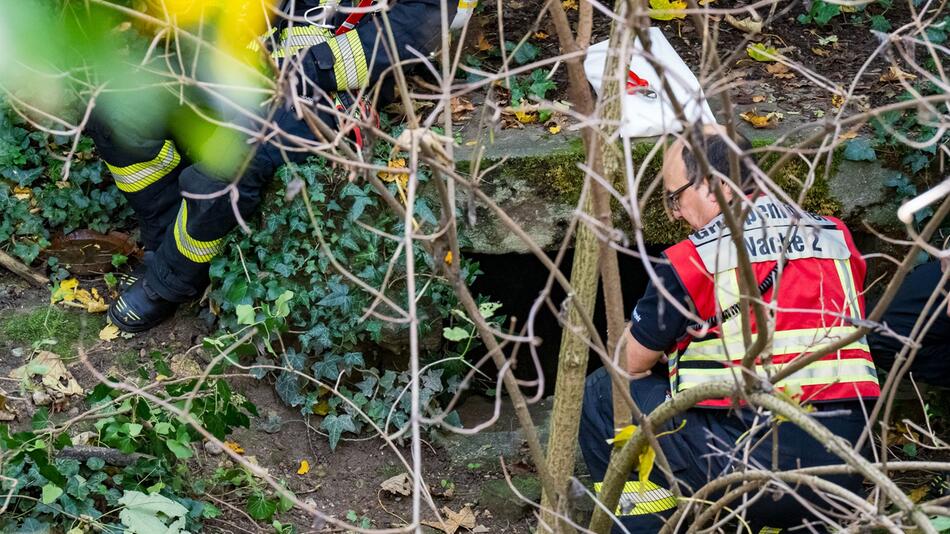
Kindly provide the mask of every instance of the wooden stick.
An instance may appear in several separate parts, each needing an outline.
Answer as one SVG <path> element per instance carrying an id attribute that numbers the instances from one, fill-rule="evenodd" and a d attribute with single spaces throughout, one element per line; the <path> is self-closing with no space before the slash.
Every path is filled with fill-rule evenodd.
<path id="1" fill-rule="evenodd" d="M 0 266 L 4 267 L 25 280 L 32 285 L 39 287 L 44 287 L 50 284 L 50 280 L 44 276 L 36 273 L 27 266 L 5 252 L 0 251 Z"/>

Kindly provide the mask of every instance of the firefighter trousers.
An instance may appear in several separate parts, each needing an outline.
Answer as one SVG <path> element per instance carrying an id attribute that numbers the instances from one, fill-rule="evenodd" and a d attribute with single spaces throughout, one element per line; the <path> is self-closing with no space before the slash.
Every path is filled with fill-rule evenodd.
<path id="1" fill-rule="evenodd" d="M 778 424 L 777 458 L 773 457 L 772 425 L 767 424 L 750 409 L 734 410 L 694 408 L 666 423 L 658 433 L 669 432 L 658 439 L 684 496 L 688 496 L 712 480 L 746 466 L 772 469 L 775 458 L 780 470 L 843 463 L 840 459 L 804 431 L 789 423 Z M 609 460 L 612 446 L 605 441 L 615 435 L 613 416 L 610 377 L 602 367 L 590 375 L 586 382 L 579 434 L 579 444 L 594 483 L 595 490 L 599 491 Z M 676 499 L 670 491 L 667 477 L 655 466 L 644 489 L 636 482 L 628 482 L 618 507 L 618 518 L 624 528 L 616 525 L 612 532 L 657 533 L 676 507 Z M 787 493 L 776 501 L 771 494 L 762 496 L 748 508 L 745 518 L 755 532 L 773 532 L 817 519 L 808 510 L 811 505 L 817 510 L 832 510 L 828 517 L 837 517 L 833 511 L 841 502 L 833 503 L 806 487 L 791 485 L 794 496 Z M 865 416 L 860 403 L 856 401 L 822 403 L 816 406 L 817 412 L 836 412 L 819 420 L 832 432 L 854 444 L 865 427 Z M 669 398 L 669 380 L 654 373 L 647 378 L 631 381 L 631 395 L 642 411 L 648 413 Z M 823 477 L 858 495 L 863 495 L 861 477 L 843 475 Z M 706 498 L 712 502 L 723 496 L 721 491 Z M 750 438 L 753 445 L 749 451 L 736 443 L 746 444 Z M 629 480 L 638 481 L 638 474 L 634 472 Z"/>
<path id="2" fill-rule="evenodd" d="M 248 146 L 248 153 L 240 156 L 248 162 L 238 178 L 215 170 L 201 161 L 200 157 L 190 158 L 175 141 L 176 133 L 181 132 L 174 122 L 187 114 L 165 102 L 158 104 L 156 100 L 167 100 L 170 94 L 160 94 L 155 91 L 142 98 L 150 103 L 134 110 L 122 105 L 97 107 L 87 130 L 139 220 L 141 241 L 146 251 L 154 251 L 146 276 L 147 284 L 164 299 L 175 302 L 185 302 L 199 297 L 208 283 L 209 262 L 223 249 L 225 236 L 237 225 L 237 213 L 244 219 L 252 216 L 261 201 L 262 192 L 279 166 L 287 162 L 302 162 L 310 154 L 305 151 L 280 150 L 278 143 L 296 137 L 312 140 L 315 136 L 303 120 L 298 119 L 294 111 L 283 106 L 276 110 L 272 119 L 281 133 L 265 143 Z M 319 115 L 322 122 L 335 125 L 337 120 L 329 113 Z M 221 134 L 226 127 L 218 127 L 209 136 Z M 230 121 L 241 121 L 229 116 Z"/>

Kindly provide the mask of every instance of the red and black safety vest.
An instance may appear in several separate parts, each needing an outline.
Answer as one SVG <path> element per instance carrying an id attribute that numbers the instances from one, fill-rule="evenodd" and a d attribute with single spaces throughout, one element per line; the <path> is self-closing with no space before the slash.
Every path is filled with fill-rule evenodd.
<path id="1" fill-rule="evenodd" d="M 762 295 L 764 301 L 775 307 L 773 337 L 756 360 L 756 372 L 765 377 L 775 374 L 785 364 L 853 333 L 856 329 L 850 320 L 864 318 L 863 282 L 866 266 L 846 226 L 838 219 L 803 212 L 763 195 L 754 201 L 755 205 L 744 222 L 743 243 L 758 282 L 780 273 Z M 669 359 L 669 374 L 673 395 L 706 382 L 743 379 L 740 364 L 746 350 L 739 313 L 735 313 L 739 297 L 736 250 L 731 234 L 720 215 L 709 224 L 664 252 L 701 317 L 711 326 L 701 339 L 686 335 Z M 800 392 L 802 401 L 816 402 L 878 397 L 881 392 L 866 340 L 862 338 L 794 373 L 776 385 L 796 394 Z M 729 407 L 731 399 L 711 399 L 698 404 L 709 407 Z M 752 333 L 758 330 L 754 316 L 749 319 Z"/>

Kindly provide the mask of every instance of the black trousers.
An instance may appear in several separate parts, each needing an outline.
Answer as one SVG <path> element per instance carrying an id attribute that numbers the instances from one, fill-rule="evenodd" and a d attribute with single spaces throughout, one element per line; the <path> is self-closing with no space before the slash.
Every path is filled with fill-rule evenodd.
<path id="1" fill-rule="evenodd" d="M 747 438 L 757 416 L 752 410 L 733 411 L 714 409 L 694 408 L 667 423 L 662 430 L 670 433 L 658 439 L 685 496 L 690 495 L 710 481 L 737 469 L 745 451 L 733 454 L 738 442 Z M 579 434 L 580 448 L 595 484 L 602 481 L 609 461 L 612 446 L 605 441 L 615 435 L 609 374 L 602 367 L 587 377 Z M 675 501 L 664 488 L 669 488 L 666 478 L 656 466 L 648 479 L 660 488 L 638 495 L 635 490 L 629 497 L 647 500 L 652 496 L 653 502 L 633 507 L 627 504 L 629 514 L 618 517 L 630 533 L 657 533 L 675 509 Z M 778 425 L 778 466 L 780 470 L 843 463 L 820 443 L 791 423 Z M 756 533 L 762 527 L 787 528 L 814 518 L 800 501 L 788 494 L 777 500 L 766 494 L 749 508 L 746 518 Z M 848 414 L 820 419 L 833 433 L 855 443 L 866 424 L 859 402 L 835 402 L 818 405 L 818 411 L 849 410 Z M 649 377 L 630 382 L 631 395 L 642 411 L 648 413 L 669 397 L 669 380 L 654 373 Z M 752 437 L 753 445 L 745 462 L 764 468 L 772 468 L 773 437 L 764 435 L 771 427 L 767 425 Z M 825 478 L 862 496 L 862 478 L 853 476 L 829 476 Z M 795 493 L 819 509 L 833 508 L 824 498 L 805 487 L 795 487 Z M 709 498 L 715 501 L 722 492 Z M 618 526 L 613 532 L 623 532 Z M 638 478 L 635 472 L 630 480 Z"/>

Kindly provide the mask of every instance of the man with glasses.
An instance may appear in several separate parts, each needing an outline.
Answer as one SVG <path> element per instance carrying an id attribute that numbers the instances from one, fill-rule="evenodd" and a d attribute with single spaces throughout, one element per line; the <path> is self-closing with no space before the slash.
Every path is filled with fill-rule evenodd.
<path id="1" fill-rule="evenodd" d="M 666 400 L 705 382 L 745 382 L 740 363 L 746 351 L 739 301 L 737 253 L 728 227 L 724 223 L 715 187 L 730 204 L 741 201 L 746 205 L 742 239 L 765 304 L 774 304 L 768 352 L 757 355 L 755 373 L 767 378 L 787 363 L 854 332 L 852 320 L 864 318 L 863 285 L 866 266 L 845 225 L 838 219 L 807 213 L 769 196 L 745 197 L 740 186 L 751 182 L 751 167 L 744 156 L 752 147 L 744 138 L 732 143 L 721 130 L 694 131 L 694 146 L 679 138 L 666 150 L 662 172 L 666 198 L 671 214 L 695 230 L 687 239 L 667 249 L 655 266 L 656 276 L 634 308 L 625 337 L 625 371 L 633 376 L 630 387 L 632 398 L 646 414 Z M 844 463 L 808 434 L 791 423 L 777 424 L 768 413 L 750 408 L 734 397 L 703 400 L 659 429 L 659 443 L 685 496 L 720 476 L 742 469 L 779 469 Z M 815 361 L 774 386 L 823 417 L 819 420 L 835 434 L 854 444 L 866 426 L 861 401 L 878 397 L 880 390 L 865 340 L 861 339 Z M 584 457 L 598 492 L 612 451 L 607 441 L 615 435 L 610 378 L 601 368 L 587 379 L 579 440 Z M 745 519 L 757 532 L 760 527 L 789 527 L 819 519 L 807 511 L 829 509 L 827 498 L 808 487 L 772 482 L 766 489 L 775 493 L 756 500 L 746 509 Z M 617 514 L 628 532 L 657 532 L 677 503 L 665 475 L 655 468 L 642 486 L 635 472 L 625 487 Z M 861 494 L 861 478 L 844 475 L 825 477 L 852 493 Z M 729 180 L 731 153 L 739 153 L 738 185 Z M 749 323 L 753 339 L 758 329 L 750 312 Z M 705 497 L 715 502 L 723 492 Z M 708 165 L 701 164 L 700 151 Z"/>

